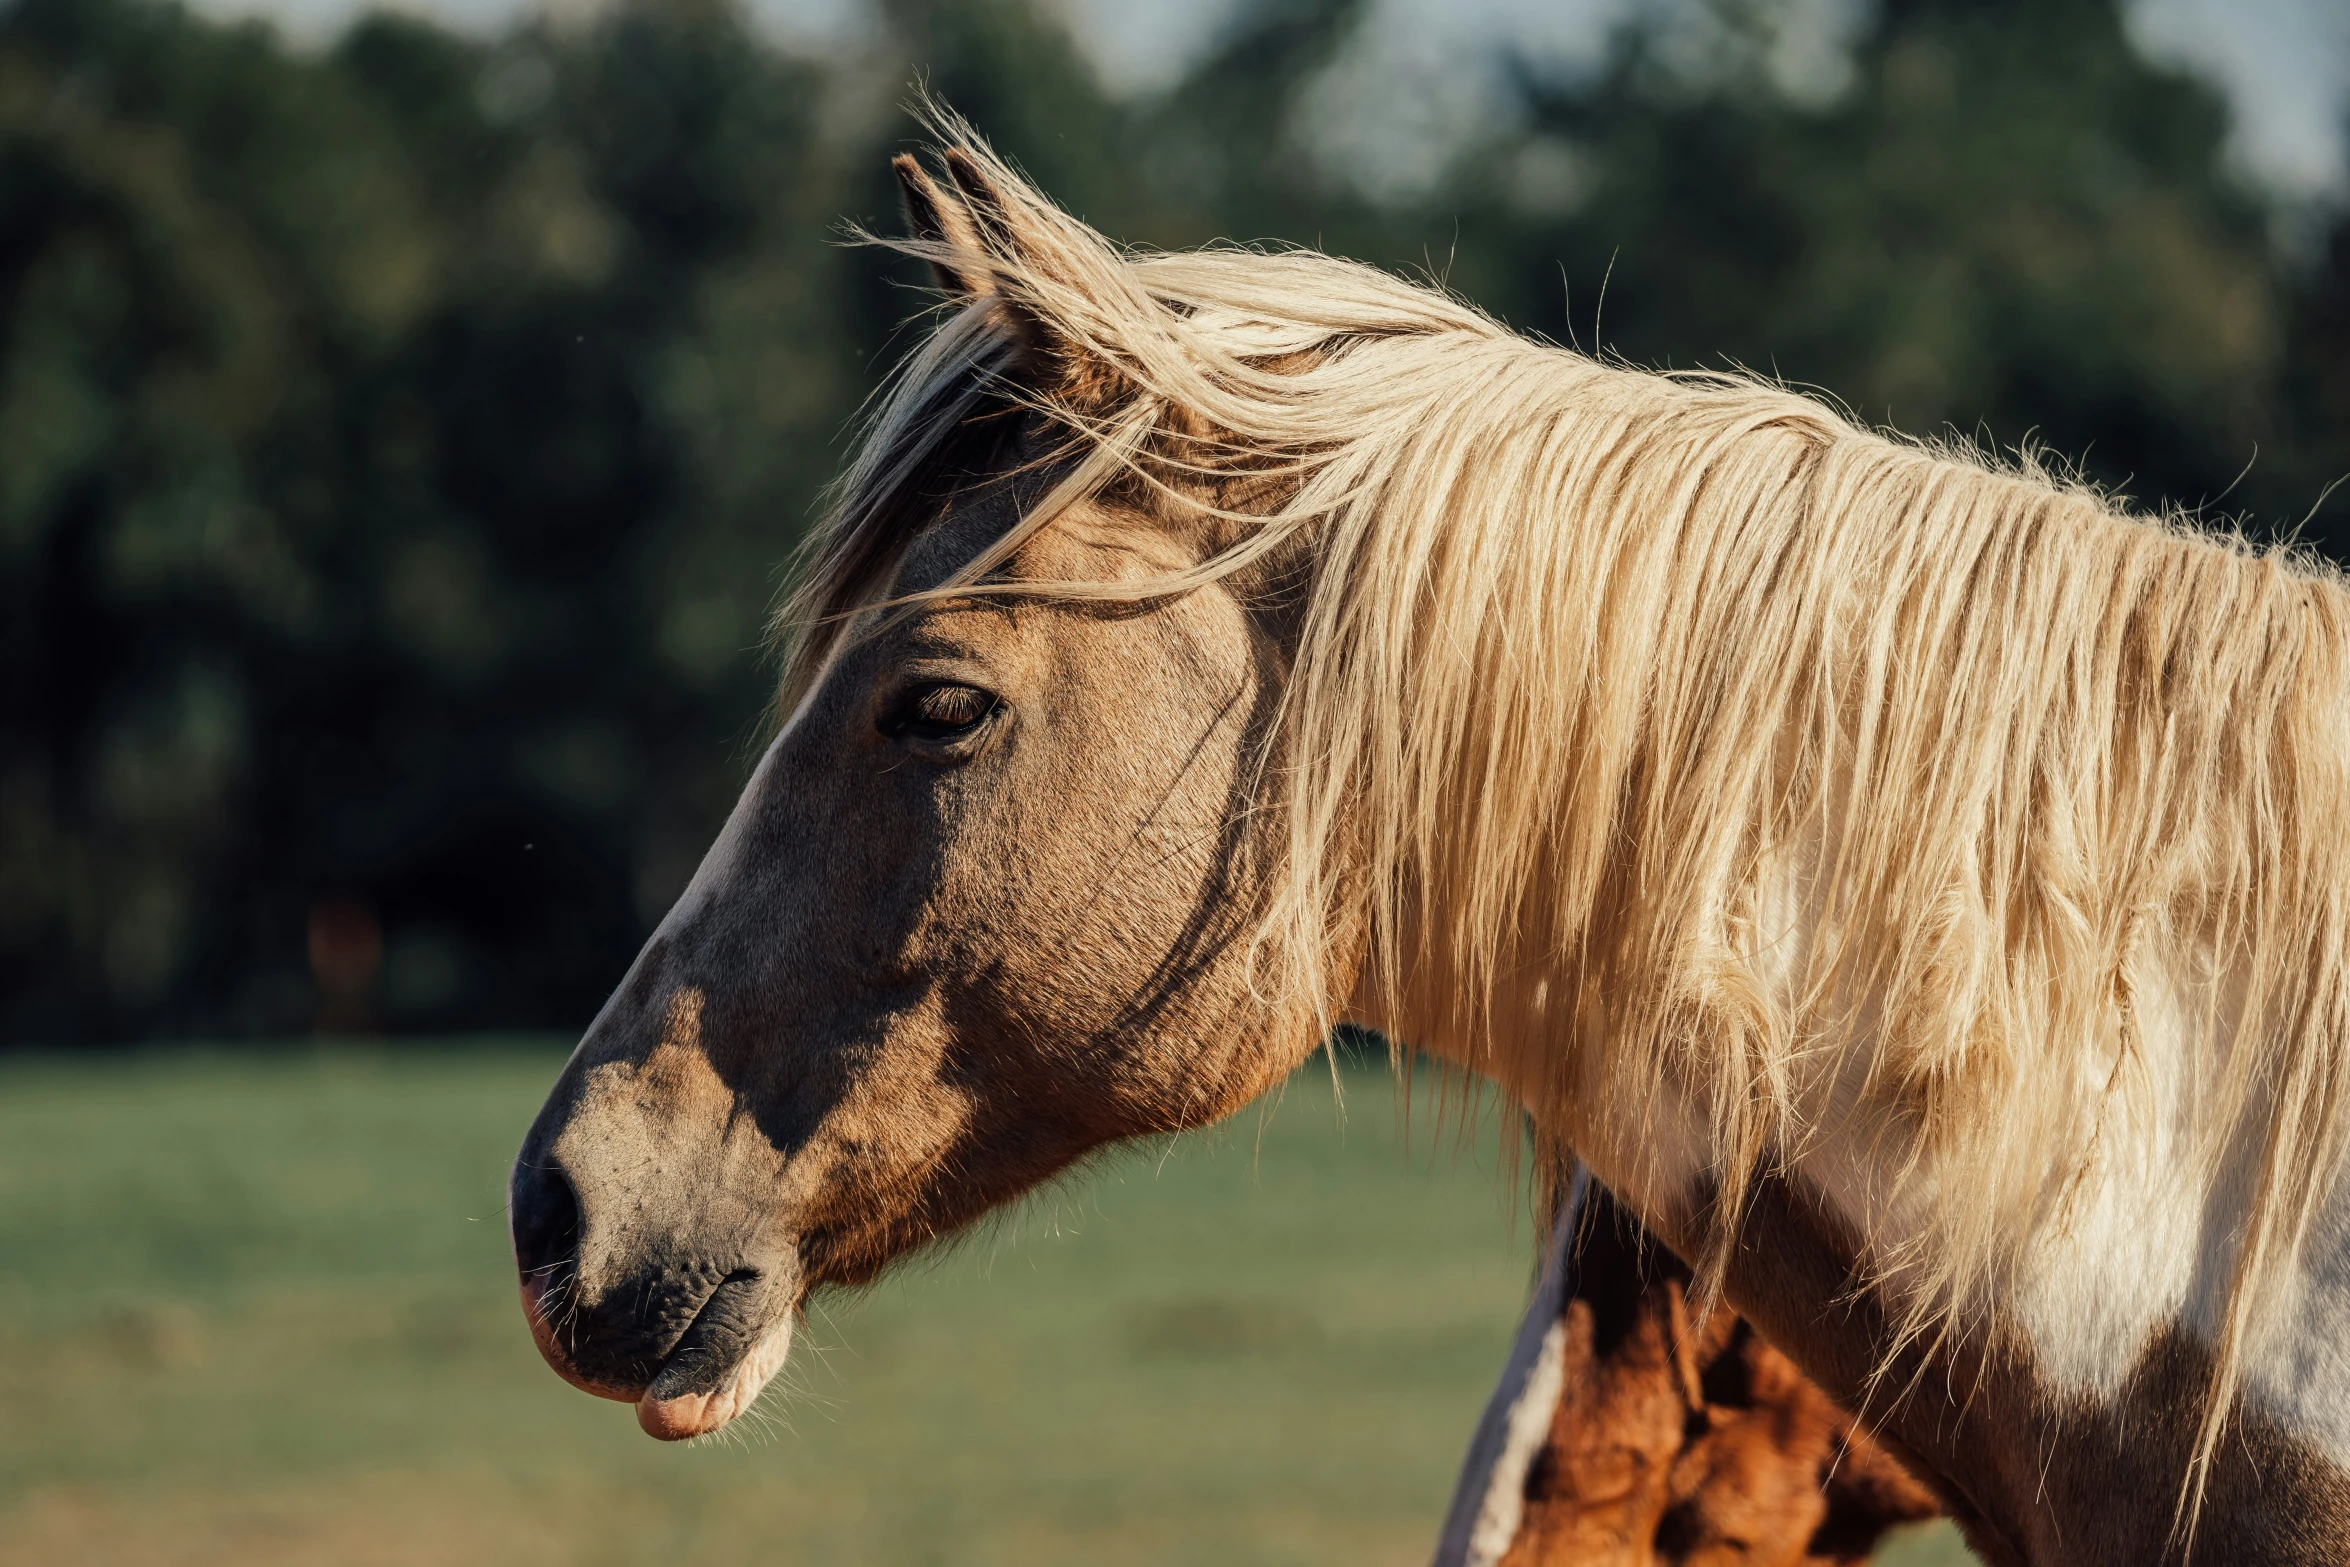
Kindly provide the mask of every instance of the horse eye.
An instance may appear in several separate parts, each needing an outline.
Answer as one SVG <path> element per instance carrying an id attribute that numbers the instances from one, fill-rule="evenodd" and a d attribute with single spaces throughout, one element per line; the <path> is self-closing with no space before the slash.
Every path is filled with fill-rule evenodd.
<path id="1" fill-rule="evenodd" d="M 902 698 L 881 726 L 887 736 L 945 745 L 973 735 L 994 713 L 999 703 L 993 695 L 978 688 L 956 683 L 937 683 L 914 688 Z"/>

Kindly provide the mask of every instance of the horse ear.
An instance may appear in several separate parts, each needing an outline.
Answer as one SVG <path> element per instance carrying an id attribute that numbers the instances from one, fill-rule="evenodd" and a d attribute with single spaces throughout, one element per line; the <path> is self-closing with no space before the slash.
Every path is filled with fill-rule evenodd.
<path id="1" fill-rule="evenodd" d="M 998 183 L 994 176 L 968 148 L 950 145 L 941 152 L 944 164 L 984 245 L 988 241 L 1015 247 L 1019 241 L 1021 211 L 1015 198 Z"/>
<path id="2" fill-rule="evenodd" d="M 1080 295 L 1099 282 L 1087 275 L 1081 260 L 1070 255 L 1071 236 L 1052 220 L 1058 215 L 1044 213 L 999 178 L 999 165 L 963 146 L 948 145 L 940 155 L 980 252 L 1015 264 L 1018 272 L 1064 284 Z M 1105 399 L 1124 384 L 1096 355 L 1081 351 L 1054 322 L 1027 307 L 1019 296 L 1025 291 L 1018 285 L 998 291 L 1024 345 L 1031 370 L 1051 382 L 1062 400 L 1083 403 Z"/>
<path id="3" fill-rule="evenodd" d="M 951 299 L 966 300 L 994 292 L 993 274 L 985 264 L 985 253 L 968 212 L 959 200 L 942 191 L 914 155 L 898 154 L 891 162 L 900 184 L 910 238 L 933 251 L 929 259 L 938 288 Z"/>

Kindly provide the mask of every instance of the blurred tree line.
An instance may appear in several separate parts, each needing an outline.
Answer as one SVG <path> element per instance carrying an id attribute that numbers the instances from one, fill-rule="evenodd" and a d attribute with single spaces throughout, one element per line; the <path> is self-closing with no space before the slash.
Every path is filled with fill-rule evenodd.
<path id="1" fill-rule="evenodd" d="M 841 221 L 895 222 L 884 157 L 915 134 L 900 102 L 920 77 L 1073 208 L 1119 238 L 1170 246 L 1226 237 L 1305 241 L 1385 265 L 1428 268 L 1518 327 L 1660 365 L 1738 364 L 1830 390 L 1867 419 L 2045 446 L 2142 502 L 2202 506 L 2350 546 L 2350 507 L 2312 507 L 2350 463 L 2350 223 L 2312 244 L 2226 162 L 2224 106 L 2210 88 L 2135 55 L 2108 0 L 1884 0 L 1827 88 L 1784 70 L 1786 14 L 1765 0 L 1721 0 L 1621 34 L 1594 68 L 1502 61 L 1503 104 L 1431 182 L 1398 193 L 1313 132 L 1365 10 L 1349 0 L 1260 4 L 1172 87 L 1113 95 L 1046 5 L 1014 0 L 881 0 L 879 44 L 852 59 L 798 58 L 755 36 L 722 0 L 653 0 L 487 42 L 380 16 L 318 54 L 154 0 L 0 2 L 0 821 L 0 1042 L 582 1025 L 689 873 L 747 771 L 766 693 L 760 622 L 901 320 L 923 303 L 901 268 L 838 243 Z"/>

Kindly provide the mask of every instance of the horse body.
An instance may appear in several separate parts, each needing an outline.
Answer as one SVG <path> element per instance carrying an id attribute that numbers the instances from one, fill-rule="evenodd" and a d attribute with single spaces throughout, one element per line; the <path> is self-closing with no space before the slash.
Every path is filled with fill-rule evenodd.
<path id="1" fill-rule="evenodd" d="M 1518 340 L 1444 296 L 1305 254 L 1123 257 L 977 152 L 953 149 L 954 198 L 908 167 L 917 241 L 958 307 L 908 368 L 819 537 L 799 595 L 783 725 L 702 869 L 579 1048 L 517 1160 L 513 1216 L 527 1312 L 550 1362 L 667 1436 L 715 1428 L 758 1392 L 809 1289 L 856 1282 L 1117 1139 L 1205 1125 L 1279 1080 L 1343 1015 L 1499 1082 L 1531 1111 L 1547 1158 L 1578 1154 L 1721 1295 L 1916 1465 L 1995 1562 L 2338 1561 L 2350 1552 L 2350 1214 L 2340 1180 L 2350 1053 L 2350 596 L 2326 573 L 2121 516 L 2085 492 L 1890 443 L 1776 388 L 1642 375 Z"/>
<path id="2" fill-rule="evenodd" d="M 1889 1529 L 1936 1516 L 1936 1498 L 1745 1322 L 1725 1308 L 1695 1308 L 1687 1269 L 1650 1239 L 1603 1188 L 1578 1173 L 1554 1223 L 1543 1274 L 1505 1370 L 1474 1438 L 1440 1540 L 1433 1567 L 1703 1567 L 1732 1561 L 1747 1567 L 1851 1567 L 1870 1558 Z"/>

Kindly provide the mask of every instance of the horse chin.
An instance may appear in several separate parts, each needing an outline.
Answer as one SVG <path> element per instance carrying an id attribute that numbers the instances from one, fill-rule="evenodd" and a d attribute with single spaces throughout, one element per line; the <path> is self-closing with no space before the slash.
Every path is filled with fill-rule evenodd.
<path id="1" fill-rule="evenodd" d="M 644 1433 L 668 1442 L 714 1433 L 751 1406 L 788 1357 L 795 1313 L 785 1309 L 714 1388 L 700 1391 L 668 1391 L 676 1377 L 667 1366 L 636 1401 L 637 1420 Z"/>

